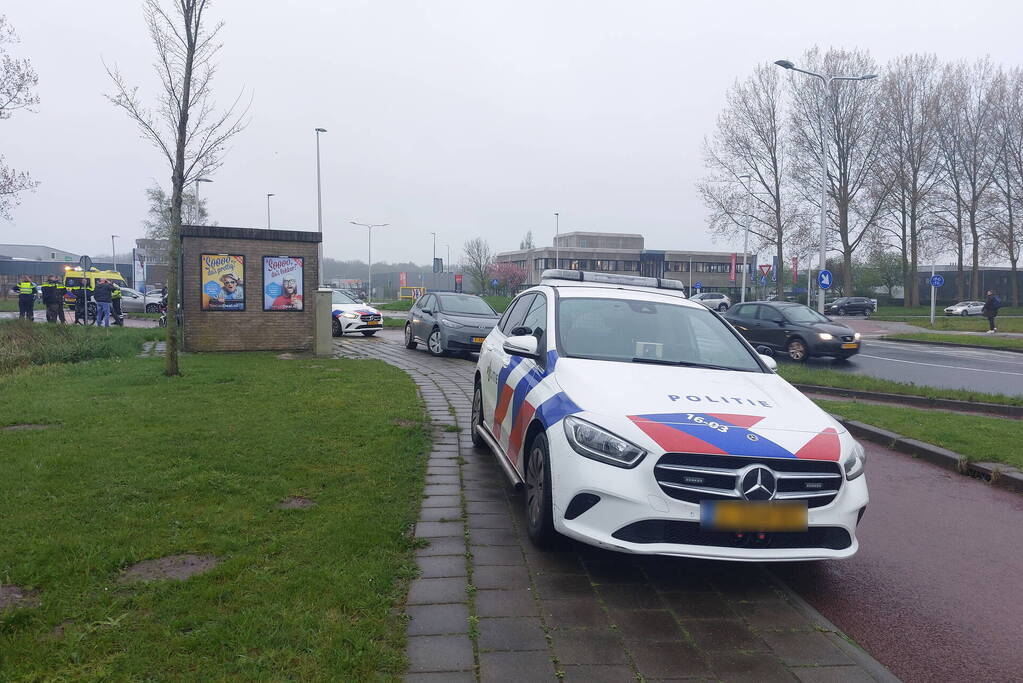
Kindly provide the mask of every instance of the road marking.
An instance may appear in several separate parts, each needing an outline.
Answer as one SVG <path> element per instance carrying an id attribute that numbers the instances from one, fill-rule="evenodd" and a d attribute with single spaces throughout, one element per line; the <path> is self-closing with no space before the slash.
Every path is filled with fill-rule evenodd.
<path id="1" fill-rule="evenodd" d="M 913 345 L 912 349 L 908 345 L 897 342 L 883 342 L 879 340 L 872 342 L 871 346 L 878 346 L 887 350 L 900 351 L 908 353 L 914 352 L 919 353 L 960 358 L 967 358 L 978 362 L 999 363 L 1017 366 L 1023 364 L 1023 356 L 1011 357 L 1007 354 L 1013 353 L 996 349 L 975 349 L 969 348 L 941 349 L 924 345 Z M 995 354 L 989 352 L 994 350 Z"/>
<path id="2" fill-rule="evenodd" d="M 945 365 L 939 364 L 888 358 L 864 354 L 860 354 L 859 357 L 868 358 L 885 361 L 913 364 L 948 369 L 953 369 L 962 370 L 970 372 L 982 372 L 1003 375 L 1012 375 L 1023 376 L 1023 372 L 1014 372 L 999 370 L 993 370 Z"/>

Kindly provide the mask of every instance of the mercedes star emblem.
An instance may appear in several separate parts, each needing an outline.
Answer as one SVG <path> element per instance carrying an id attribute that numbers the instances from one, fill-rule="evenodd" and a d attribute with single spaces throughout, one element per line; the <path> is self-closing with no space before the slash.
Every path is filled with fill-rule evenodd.
<path id="1" fill-rule="evenodd" d="M 774 499 L 777 487 L 777 480 L 775 474 L 770 470 L 764 467 L 753 467 L 744 474 L 741 481 L 741 491 L 744 498 L 749 501 L 764 501 Z"/>

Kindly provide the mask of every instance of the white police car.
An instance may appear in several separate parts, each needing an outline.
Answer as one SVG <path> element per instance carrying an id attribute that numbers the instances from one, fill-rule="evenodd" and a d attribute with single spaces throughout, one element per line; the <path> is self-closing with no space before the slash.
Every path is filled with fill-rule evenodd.
<path id="1" fill-rule="evenodd" d="M 360 332 L 365 336 L 371 336 L 382 327 L 382 314 L 377 309 L 360 302 L 341 290 L 333 290 L 331 306 L 332 310 L 332 335 L 337 338 L 349 332 Z"/>
<path id="2" fill-rule="evenodd" d="M 549 269 L 538 285 L 518 295 L 484 343 L 476 369 L 472 416 L 474 445 L 489 447 L 514 485 L 524 487 L 528 534 L 537 545 L 548 545 L 559 533 L 593 545 L 628 552 L 739 560 L 806 560 L 850 557 L 857 551 L 856 526 L 868 502 L 863 449 L 842 426 L 772 371 L 775 361 L 759 354 L 718 314 L 685 299 L 677 282 L 648 278 Z"/>

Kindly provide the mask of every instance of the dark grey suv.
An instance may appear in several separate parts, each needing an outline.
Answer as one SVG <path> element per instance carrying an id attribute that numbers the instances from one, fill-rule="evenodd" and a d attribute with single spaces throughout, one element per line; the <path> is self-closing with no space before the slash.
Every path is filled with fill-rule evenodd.
<path id="1" fill-rule="evenodd" d="M 861 345 L 860 334 L 843 324 L 834 321 L 802 304 L 786 302 L 752 302 L 735 305 L 723 315 L 753 347 L 766 346 L 775 351 L 786 353 L 792 361 L 802 362 L 813 356 L 830 356 L 840 360 L 847 359 L 860 351 Z"/>
<path id="2" fill-rule="evenodd" d="M 476 295 L 443 292 L 427 294 L 417 300 L 409 312 L 405 328 L 405 347 L 412 350 L 420 343 L 424 343 L 431 354 L 439 356 L 449 352 L 466 352 L 479 351 L 486 337 L 497 323 L 500 316 L 486 301 Z"/>

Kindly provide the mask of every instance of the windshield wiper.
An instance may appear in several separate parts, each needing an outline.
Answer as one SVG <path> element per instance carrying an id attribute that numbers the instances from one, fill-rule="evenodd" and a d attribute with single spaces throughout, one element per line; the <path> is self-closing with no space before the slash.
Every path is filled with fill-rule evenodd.
<path id="1" fill-rule="evenodd" d="M 634 357 L 631 362 L 687 367 L 691 367 L 731 371 L 742 371 L 742 369 L 719 365 L 661 359 L 651 358 Z"/>

